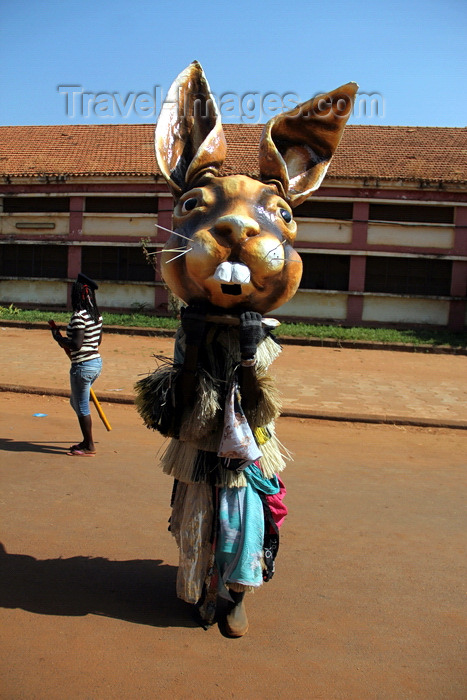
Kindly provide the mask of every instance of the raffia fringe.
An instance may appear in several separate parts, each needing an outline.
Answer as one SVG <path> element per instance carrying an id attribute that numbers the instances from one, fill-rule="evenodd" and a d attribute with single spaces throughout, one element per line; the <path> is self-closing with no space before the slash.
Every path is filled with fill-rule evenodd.
<path id="1" fill-rule="evenodd" d="M 161 465 L 164 473 L 176 479 L 185 483 L 192 483 L 192 479 L 193 467 L 196 459 L 197 449 L 188 442 L 172 439 L 161 458 Z"/>
<path id="2" fill-rule="evenodd" d="M 135 405 L 141 417 L 148 428 L 159 430 L 163 435 L 171 432 L 164 429 L 166 423 L 175 424 L 176 410 L 174 398 L 175 381 L 180 372 L 180 368 L 169 364 L 158 368 L 155 372 L 140 380 L 135 385 Z M 181 421 L 180 435 L 181 439 L 190 441 L 204 439 L 215 430 L 220 409 L 218 398 L 218 383 L 206 373 L 200 370 L 198 382 L 197 400 L 193 409 L 185 410 Z"/>
<path id="3" fill-rule="evenodd" d="M 146 424 L 151 423 L 152 401 L 156 398 L 162 398 L 166 401 L 175 373 L 172 367 L 165 366 L 158 369 L 151 374 L 143 378 L 135 383 L 134 388 L 136 393 L 135 404 L 141 416 Z"/>
<path id="4" fill-rule="evenodd" d="M 245 415 L 251 428 L 254 429 L 265 426 L 275 419 L 280 415 L 282 408 L 281 397 L 280 393 L 274 383 L 273 379 L 267 375 L 258 376 L 258 382 L 261 393 L 256 406 L 253 410 L 245 410 Z"/>
<path id="5" fill-rule="evenodd" d="M 202 469 L 196 474 L 197 462 L 199 455 L 199 450 L 204 448 L 180 440 L 172 439 L 161 458 L 161 465 L 164 473 L 184 483 L 207 482 L 208 476 Z M 290 454 L 279 441 L 274 431 L 274 426 L 270 424 L 271 439 L 261 446 L 262 455 L 261 462 L 261 468 L 266 478 L 271 478 L 276 474 L 284 470 L 286 466 L 286 460 L 291 458 Z M 222 487 L 245 487 L 247 483 L 244 474 L 218 467 L 216 485 Z"/>
<path id="6" fill-rule="evenodd" d="M 173 364 L 167 362 L 151 374 L 138 381 L 135 385 L 135 403 L 137 410 L 147 427 L 157 430 L 166 435 L 171 433 L 169 426 L 173 424 L 175 413 L 173 393 L 175 380 L 179 373 L 180 368 L 175 368 Z"/>
<path id="7" fill-rule="evenodd" d="M 184 483 L 196 483 L 197 480 L 206 481 L 206 478 L 196 478 L 195 472 L 195 468 L 198 456 L 198 448 L 192 444 L 180 440 L 172 439 L 161 458 L 161 465 L 164 473 Z M 218 479 L 216 485 L 221 487 L 246 486 L 247 483 L 244 475 L 221 468 L 218 469 Z"/>
<path id="8" fill-rule="evenodd" d="M 256 354 L 257 366 L 258 372 L 266 371 L 272 363 L 280 354 L 282 349 L 280 345 L 274 341 L 271 337 L 267 336 L 258 346 Z"/>
<path id="9" fill-rule="evenodd" d="M 260 462 L 263 473 L 266 478 L 271 478 L 276 474 L 284 470 L 286 466 L 286 460 L 290 459 L 291 455 L 281 443 L 275 434 L 273 425 L 269 426 L 272 433 L 270 440 L 261 446 L 262 456 Z"/>
<path id="10" fill-rule="evenodd" d="M 201 370 L 199 374 L 199 379 L 197 393 L 197 399 L 193 409 L 185 412 L 180 430 L 180 439 L 187 441 L 196 441 L 208 437 L 216 428 L 218 422 L 217 418 L 221 409 L 218 399 L 219 391 L 219 383 L 209 375 Z"/>
<path id="11" fill-rule="evenodd" d="M 225 356 L 227 361 L 226 370 L 228 376 L 234 367 L 239 364 L 241 357 L 237 330 L 233 332 L 226 327 L 218 337 L 218 342 L 226 349 Z M 270 336 L 266 336 L 259 344 L 256 351 L 257 371 L 265 372 L 270 365 L 279 355 L 282 349 L 280 345 Z"/>

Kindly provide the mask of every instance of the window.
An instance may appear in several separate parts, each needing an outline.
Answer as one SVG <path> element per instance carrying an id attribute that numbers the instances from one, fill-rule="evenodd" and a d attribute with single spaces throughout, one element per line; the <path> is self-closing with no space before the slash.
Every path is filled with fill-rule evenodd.
<path id="1" fill-rule="evenodd" d="M 368 256 L 366 266 L 365 291 L 372 292 L 414 295 L 450 296 L 452 261 L 429 259 Z"/>
<path id="2" fill-rule="evenodd" d="M 158 210 L 158 199 L 155 195 L 150 197 L 87 197 L 85 204 L 85 211 L 91 213 L 145 213 L 156 214 Z"/>
<path id="3" fill-rule="evenodd" d="M 370 204 L 369 209 L 369 221 L 405 222 L 434 223 L 453 223 L 454 211 L 454 207 L 423 206 L 404 204 Z"/>
<path id="4" fill-rule="evenodd" d="M 154 281 L 155 277 L 154 268 L 146 260 L 141 247 L 94 246 L 85 246 L 82 250 L 82 271 L 92 278 L 98 280 Z"/>
<path id="5" fill-rule="evenodd" d="M 318 218 L 327 218 L 345 220 L 352 220 L 353 214 L 353 202 L 325 201 L 307 201 L 294 209 L 294 216 L 297 218 L 303 217 Z"/>
<path id="6" fill-rule="evenodd" d="M 300 254 L 303 262 L 303 273 L 300 285 L 300 288 L 312 289 L 333 290 L 347 291 L 349 282 L 350 256 L 346 255 L 318 254 L 307 254 Z"/>
<path id="7" fill-rule="evenodd" d="M 34 213 L 65 212 L 69 212 L 69 197 L 50 197 L 44 196 L 42 197 L 5 197 L 3 202 L 4 213 L 25 213 L 29 212 Z"/>
<path id="8" fill-rule="evenodd" d="M 54 278 L 67 278 L 67 247 L 56 245 L 32 245 L 6 244 L 0 246 L 0 275 L 10 277 L 31 277 Z"/>

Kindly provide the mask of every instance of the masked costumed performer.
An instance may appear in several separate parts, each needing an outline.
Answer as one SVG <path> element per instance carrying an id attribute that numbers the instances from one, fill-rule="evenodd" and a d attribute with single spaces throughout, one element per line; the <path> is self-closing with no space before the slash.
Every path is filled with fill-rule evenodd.
<path id="1" fill-rule="evenodd" d="M 95 295 L 98 285 L 91 279 L 80 272 L 72 287 L 71 298 L 73 313 L 66 329 L 66 337 L 62 336 L 60 329 L 56 327 L 52 328 L 52 335 L 59 345 L 66 350 L 71 359 L 70 376 L 70 386 L 71 392 L 70 403 L 77 415 L 83 438 L 81 442 L 71 446 L 68 455 L 73 456 L 94 456 L 96 452 L 92 430 L 92 421 L 90 407 L 90 390 L 92 385 L 99 376 L 102 369 L 102 359 L 98 350 L 102 339 L 102 318 L 99 311 Z"/>
<path id="2" fill-rule="evenodd" d="M 278 475 L 285 466 L 284 451 L 275 434 L 274 422 L 281 410 L 278 395 L 266 371 L 280 350 L 263 315 L 288 301 L 298 288 L 303 264 L 292 246 L 297 228 L 291 209 L 305 200 L 321 183 L 350 112 L 357 87 L 354 82 L 271 120 L 264 128 L 259 154 L 260 180 L 241 175 L 219 175 L 227 150 L 219 114 L 200 64 L 194 62 L 175 80 L 160 114 L 156 130 L 156 155 L 160 169 L 175 197 L 174 230 L 162 254 L 162 275 L 173 293 L 187 304 L 176 337 L 174 363 L 167 362 L 137 384 L 137 407 L 147 426 L 172 438 L 161 460 L 163 471 L 175 479 L 170 527 L 180 549 L 176 594 L 184 600 L 196 604 L 203 623 L 213 622 L 218 595 L 228 602 L 224 623 L 227 636 L 240 637 L 249 629 L 243 595 L 272 578 L 279 541 L 279 527 L 286 512 L 282 499 L 285 490 Z"/>

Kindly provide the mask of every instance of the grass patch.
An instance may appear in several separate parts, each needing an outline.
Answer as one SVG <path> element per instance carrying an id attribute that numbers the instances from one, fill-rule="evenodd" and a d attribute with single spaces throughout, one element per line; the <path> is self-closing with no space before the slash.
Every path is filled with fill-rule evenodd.
<path id="1" fill-rule="evenodd" d="M 467 345 L 467 332 L 455 333 L 442 330 L 414 329 L 376 328 L 362 327 L 348 327 L 324 325 L 316 325 L 301 323 L 282 323 L 278 330 L 278 336 L 288 336 L 326 340 L 331 339 L 345 341 L 345 340 L 375 342 L 389 344 L 399 343 L 411 345 L 429 345 L 433 346 L 446 345 L 454 347 L 463 347 Z"/>
<path id="2" fill-rule="evenodd" d="M 319 340 L 342 340 L 375 342 L 388 344 L 401 343 L 413 346 L 424 345 L 436 346 L 445 345 L 458 348 L 467 346 L 467 332 L 455 333 L 442 330 L 348 327 L 300 323 L 282 323 L 275 333 L 277 337 L 288 336 L 299 338 L 313 338 Z M 178 328 L 179 320 L 171 317 L 159 317 L 137 312 L 125 314 L 103 312 L 104 324 L 131 327 L 170 329 Z M 46 322 L 52 318 L 58 324 L 63 325 L 69 322 L 70 316 L 70 311 L 21 310 L 11 305 L 7 307 L 0 307 L 0 319 L 6 319 L 27 322 Z"/>
<path id="3" fill-rule="evenodd" d="M 120 314 L 103 312 L 104 325 L 135 327 L 173 329 L 178 328 L 179 322 L 176 318 L 150 316 L 143 313 L 134 312 L 136 313 Z M 0 306 L 0 319 L 9 320 L 14 320 L 26 322 L 46 322 L 51 318 L 59 325 L 67 324 L 71 316 L 71 311 L 52 311 L 19 309 L 15 307 L 4 307 Z"/>

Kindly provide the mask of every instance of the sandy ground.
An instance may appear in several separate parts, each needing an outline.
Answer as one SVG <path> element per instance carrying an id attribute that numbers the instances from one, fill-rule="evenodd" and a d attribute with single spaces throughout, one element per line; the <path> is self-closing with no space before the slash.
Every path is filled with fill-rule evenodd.
<path id="1" fill-rule="evenodd" d="M 205 632 L 191 621 L 189 606 L 174 597 L 177 551 L 167 527 L 171 482 L 157 468 L 157 454 L 164 440 L 143 427 L 132 406 L 104 404 L 114 429 L 109 433 L 95 420 L 98 455 L 94 458 L 67 458 L 64 450 L 79 438 L 76 420 L 65 398 L 0 393 L 2 514 L 1 608 L 1 697 L 5 700 L 85 700 L 227 698 L 249 699 L 462 700 L 466 699 L 465 503 L 466 431 L 280 418 L 278 433 L 295 458 L 284 473 L 290 514 L 284 523 L 276 576 L 247 601 L 251 629 L 243 639 L 224 638 L 216 626 Z"/>
<path id="2" fill-rule="evenodd" d="M 282 354 L 272 365 L 271 372 L 275 377 L 281 390 L 285 409 L 313 416 L 373 419 L 396 422 L 404 419 L 467 425 L 467 356 L 312 347 L 285 345 Z M 52 339 L 49 330 L 32 330 L 0 327 L 0 385 L 35 386 L 68 391 L 68 360 L 63 352 Z M 138 379 L 154 369 L 156 365 L 155 355 L 171 357 L 173 350 L 173 339 L 105 333 L 101 349 L 105 369 L 95 386 L 97 396 L 112 398 L 132 395 L 134 384 Z"/>

